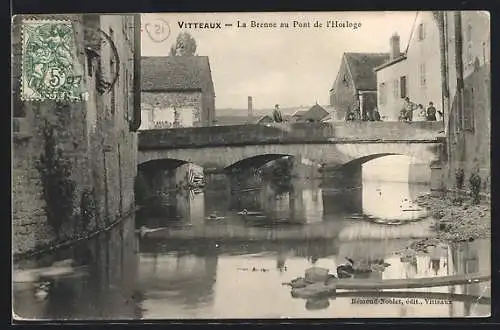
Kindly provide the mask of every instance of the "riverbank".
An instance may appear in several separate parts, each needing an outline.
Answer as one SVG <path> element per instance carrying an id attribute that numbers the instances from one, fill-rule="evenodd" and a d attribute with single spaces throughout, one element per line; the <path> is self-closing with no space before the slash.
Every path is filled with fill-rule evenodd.
<path id="1" fill-rule="evenodd" d="M 412 244 L 412 248 L 417 250 L 426 249 L 426 245 L 434 245 L 434 243 L 443 243 L 447 244 L 464 241 L 472 241 L 478 239 L 489 239 L 491 236 L 491 206 L 489 201 L 482 201 L 477 205 L 472 205 L 472 197 L 463 196 L 452 192 L 448 192 L 440 196 L 433 196 L 429 194 L 421 195 L 416 199 L 416 203 L 429 209 L 436 222 L 433 228 L 435 236 Z"/>

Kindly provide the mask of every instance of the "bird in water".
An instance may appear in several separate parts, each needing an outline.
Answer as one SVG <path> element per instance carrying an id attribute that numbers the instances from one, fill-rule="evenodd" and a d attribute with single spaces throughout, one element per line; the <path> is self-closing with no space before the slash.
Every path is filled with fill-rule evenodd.
<path id="1" fill-rule="evenodd" d="M 354 274 L 354 270 L 353 266 L 354 262 L 352 259 L 346 257 L 345 259 L 349 262 L 347 264 L 339 265 L 337 268 L 337 274 L 338 278 L 349 278 L 353 276 Z"/>
<path id="2" fill-rule="evenodd" d="M 41 283 L 35 288 L 35 292 L 34 293 L 37 299 L 38 298 L 39 300 L 43 300 L 47 298 L 49 292 L 50 286 L 50 282 L 46 281 Z"/>
<path id="3" fill-rule="evenodd" d="M 212 220 L 216 220 L 224 218 L 222 217 L 217 216 L 216 211 L 212 212 L 208 217 L 208 219 Z"/>
<path id="4" fill-rule="evenodd" d="M 146 234 L 151 233 L 165 229 L 163 228 L 154 228 L 152 229 L 145 226 L 141 226 L 139 230 L 136 230 L 136 233 L 139 234 L 139 235 L 142 239 Z"/>
<path id="5" fill-rule="evenodd" d="M 246 209 L 241 210 L 243 211 L 238 212 L 239 215 L 250 216 L 255 216 L 260 217 L 264 215 L 260 212 L 256 211 L 249 211 Z"/>

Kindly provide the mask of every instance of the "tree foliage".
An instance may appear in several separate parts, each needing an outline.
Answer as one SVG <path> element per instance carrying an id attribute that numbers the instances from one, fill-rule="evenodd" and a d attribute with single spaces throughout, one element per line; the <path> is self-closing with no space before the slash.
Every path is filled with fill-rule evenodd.
<path id="1" fill-rule="evenodd" d="M 177 36 L 176 43 L 170 48 L 170 56 L 192 56 L 196 55 L 197 45 L 196 40 L 187 32 L 182 32 Z"/>
<path id="2" fill-rule="evenodd" d="M 46 120 L 42 131 L 44 139 L 44 148 L 43 152 L 40 156 L 35 168 L 40 172 L 43 189 L 43 196 L 46 204 L 44 208 L 49 224 L 53 227 L 55 234 L 59 237 L 61 228 L 64 222 L 71 220 L 73 213 L 73 199 L 76 189 L 76 183 L 71 178 L 71 167 L 68 159 L 63 156 L 62 149 L 57 146 L 57 139 L 54 125 L 50 123 Z"/>

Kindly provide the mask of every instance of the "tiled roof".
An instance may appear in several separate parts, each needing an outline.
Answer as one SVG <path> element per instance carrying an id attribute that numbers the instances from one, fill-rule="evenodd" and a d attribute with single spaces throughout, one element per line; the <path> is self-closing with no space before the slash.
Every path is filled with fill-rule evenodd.
<path id="1" fill-rule="evenodd" d="M 253 122 L 254 123 L 258 123 L 265 122 L 267 119 L 267 121 L 271 120 L 269 121 L 274 121 L 274 120 L 271 116 L 267 115 L 263 115 L 265 116 L 255 117 L 253 118 L 255 118 Z"/>
<path id="2" fill-rule="evenodd" d="M 402 53 L 400 53 L 400 55 L 394 59 L 385 62 L 373 70 L 378 71 L 385 68 L 402 61 L 407 59 L 407 58 L 406 54 Z"/>
<path id="3" fill-rule="evenodd" d="M 293 117 L 302 117 L 309 111 L 307 110 L 299 110 L 295 112 L 292 116 Z"/>
<path id="4" fill-rule="evenodd" d="M 200 90 L 210 92 L 214 90 L 208 56 L 163 56 L 161 57 L 142 57 L 141 66 L 141 91 L 167 91 Z"/>
<path id="5" fill-rule="evenodd" d="M 329 113 L 322 107 L 318 104 L 316 104 L 313 106 L 305 113 L 304 118 L 307 119 L 320 120 L 327 116 Z"/>
<path id="6" fill-rule="evenodd" d="M 374 69 L 389 60 L 389 54 L 385 53 L 344 53 L 344 55 L 348 68 L 351 73 L 355 88 L 358 90 L 377 90 L 376 74 Z"/>

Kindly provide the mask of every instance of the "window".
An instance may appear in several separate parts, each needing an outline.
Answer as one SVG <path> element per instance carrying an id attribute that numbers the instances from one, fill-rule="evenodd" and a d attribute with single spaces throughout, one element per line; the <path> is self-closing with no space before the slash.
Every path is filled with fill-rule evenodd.
<path id="1" fill-rule="evenodd" d="M 379 103 L 381 104 L 385 104 L 386 100 L 386 85 L 385 83 L 381 83 L 379 86 Z"/>
<path id="2" fill-rule="evenodd" d="M 472 66 L 474 61 L 473 59 L 472 48 L 472 26 L 470 25 L 468 25 L 466 31 L 466 62 L 467 66 Z"/>
<path id="3" fill-rule="evenodd" d="M 473 130 L 474 128 L 474 92 L 473 88 L 467 89 L 467 87 L 464 91 L 463 117 L 463 129 L 466 130 Z"/>
<path id="4" fill-rule="evenodd" d="M 402 76 L 401 78 L 400 76 L 400 96 L 401 98 L 405 98 L 407 95 L 407 83 L 406 76 Z"/>
<path id="5" fill-rule="evenodd" d="M 393 94 L 394 98 L 398 98 L 399 96 L 399 80 L 395 79 L 397 80 L 394 80 L 393 85 Z"/>
<path id="6" fill-rule="evenodd" d="M 129 115 L 130 109 L 130 104 L 129 87 L 129 83 L 128 70 L 129 69 L 125 68 L 125 73 L 123 78 L 124 80 L 124 90 L 125 102 L 124 107 L 125 105 L 124 117 L 127 122 L 130 118 L 130 113 Z"/>
<path id="7" fill-rule="evenodd" d="M 482 44 L 483 63 L 484 64 L 486 64 L 486 44 L 484 41 Z"/>
<path id="8" fill-rule="evenodd" d="M 421 63 L 420 66 L 419 71 L 420 81 L 420 85 L 421 87 L 425 87 L 426 85 L 426 68 L 425 63 Z"/>
<path id="9" fill-rule="evenodd" d="M 418 40 L 420 41 L 424 40 L 425 36 L 425 28 L 423 23 L 421 23 L 420 25 L 419 23 L 418 30 Z"/>

